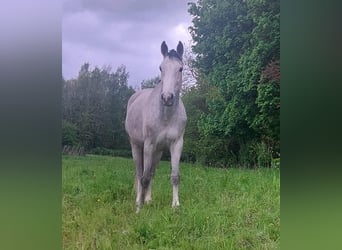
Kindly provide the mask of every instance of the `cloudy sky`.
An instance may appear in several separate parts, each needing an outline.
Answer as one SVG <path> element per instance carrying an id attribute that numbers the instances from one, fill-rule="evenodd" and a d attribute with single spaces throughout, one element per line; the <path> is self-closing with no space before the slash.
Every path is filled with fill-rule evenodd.
<path id="1" fill-rule="evenodd" d="M 63 5 L 62 32 L 62 67 L 64 79 L 76 78 L 83 63 L 89 62 L 92 69 L 96 66 L 110 65 L 114 71 L 119 66 L 123 64 L 129 73 L 129 86 L 139 86 L 142 80 L 154 77 L 159 74 L 159 65 L 162 59 L 160 48 L 161 43 L 165 40 L 170 49 L 175 49 L 179 40 L 189 47 L 191 39 L 188 28 L 191 24 L 191 16 L 187 11 L 188 7 L 187 3 L 192 0 L 69 0 L 64 0 Z"/>

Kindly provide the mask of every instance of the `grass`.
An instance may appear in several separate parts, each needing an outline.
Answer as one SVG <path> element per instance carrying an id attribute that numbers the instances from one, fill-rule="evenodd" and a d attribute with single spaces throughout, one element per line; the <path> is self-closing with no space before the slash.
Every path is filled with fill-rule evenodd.
<path id="1" fill-rule="evenodd" d="M 181 207 L 175 210 L 171 209 L 172 191 L 170 180 L 170 168 L 168 162 L 161 162 L 156 172 L 152 190 L 152 203 L 144 206 L 139 214 L 135 214 L 134 169 L 133 160 L 115 157 L 86 155 L 86 157 L 79 157 L 63 156 L 63 199 L 62 203 L 63 221 L 63 249 L 70 249 L 248 249 L 278 249 L 280 244 L 280 186 L 279 169 L 260 169 L 256 170 L 207 168 L 189 164 L 181 164 L 180 201 Z"/>

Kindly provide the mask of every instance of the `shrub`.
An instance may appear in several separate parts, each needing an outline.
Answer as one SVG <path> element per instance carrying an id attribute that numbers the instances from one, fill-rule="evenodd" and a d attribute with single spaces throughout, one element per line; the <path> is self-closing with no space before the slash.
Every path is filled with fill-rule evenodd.
<path id="1" fill-rule="evenodd" d="M 280 158 L 276 158 L 272 159 L 271 163 L 271 167 L 274 168 L 279 169 L 280 167 Z"/>
<path id="2" fill-rule="evenodd" d="M 255 151 L 257 158 L 257 165 L 260 167 L 271 167 L 272 157 L 272 149 L 269 147 L 263 142 L 259 143 L 257 143 L 255 147 Z"/>
<path id="3" fill-rule="evenodd" d="M 65 120 L 63 120 L 62 123 L 62 145 L 74 146 L 78 146 L 79 144 L 78 132 L 78 128 L 72 123 Z"/>
<path id="4" fill-rule="evenodd" d="M 243 145 L 239 153 L 240 163 L 245 167 L 271 167 L 272 161 L 272 148 L 267 145 L 267 144 L 263 142 L 252 141 Z"/>
<path id="5" fill-rule="evenodd" d="M 88 151 L 88 153 L 96 155 L 104 155 L 116 157 L 123 157 L 128 158 L 132 157 L 131 151 L 127 149 L 110 149 L 101 147 L 97 147 L 92 149 Z"/>

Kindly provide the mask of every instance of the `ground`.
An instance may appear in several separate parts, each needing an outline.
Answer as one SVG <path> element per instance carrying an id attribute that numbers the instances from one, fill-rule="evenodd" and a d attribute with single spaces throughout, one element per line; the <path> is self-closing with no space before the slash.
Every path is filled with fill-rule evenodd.
<path id="1" fill-rule="evenodd" d="M 261 168 L 256 170 L 207 168 L 202 166 L 182 163 L 180 168 L 181 180 L 179 189 L 181 206 L 177 209 L 171 209 L 172 191 L 170 180 L 170 167 L 168 162 L 161 162 L 156 172 L 152 190 L 152 203 L 144 206 L 139 214 L 135 214 L 134 168 L 132 159 L 88 155 L 84 157 L 63 156 L 63 200 L 62 204 L 63 220 L 63 249 L 243 249 L 278 249 L 280 244 L 280 178 L 279 169 L 267 169 Z"/>

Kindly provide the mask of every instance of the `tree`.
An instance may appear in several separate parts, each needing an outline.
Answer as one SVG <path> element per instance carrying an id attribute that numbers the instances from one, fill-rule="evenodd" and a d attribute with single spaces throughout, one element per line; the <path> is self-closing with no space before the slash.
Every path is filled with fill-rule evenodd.
<path id="1" fill-rule="evenodd" d="M 120 149 L 129 147 L 129 145 L 124 128 L 124 122 L 127 102 L 129 97 L 134 93 L 133 89 L 127 85 L 128 75 L 125 66 L 119 66 L 114 73 L 109 66 L 101 69 L 95 67 L 92 71 L 88 62 L 82 65 L 77 78 L 62 82 L 63 87 L 62 98 L 62 116 L 67 125 L 68 130 L 62 132 L 66 135 L 66 131 L 70 131 L 70 123 L 77 129 L 79 144 L 89 150 L 99 147 Z"/>
<path id="2" fill-rule="evenodd" d="M 271 61 L 262 72 L 260 82 L 257 89 L 258 95 L 256 101 L 259 111 L 254 120 L 252 125 L 262 136 L 263 141 L 268 145 L 275 151 L 272 153 L 276 156 L 280 151 L 280 118 L 279 114 L 280 110 L 280 65 L 278 60 L 276 61 Z"/>
<path id="3" fill-rule="evenodd" d="M 195 56 L 191 49 L 191 45 L 185 45 L 184 47 L 183 60 L 182 58 L 183 64 L 183 76 L 182 88 L 183 92 L 192 87 L 196 82 L 196 81 L 198 74 L 196 68 L 194 67 L 195 57 Z"/>
<path id="4" fill-rule="evenodd" d="M 77 146 L 79 143 L 78 135 L 78 131 L 77 127 L 73 124 L 65 120 L 63 120 L 62 123 L 62 145 L 75 146 Z"/>
<path id="5" fill-rule="evenodd" d="M 231 163 L 238 162 L 254 166 L 256 161 L 249 156 L 262 153 L 263 147 L 257 145 L 267 145 L 266 149 L 276 155 L 279 151 L 279 112 L 280 111 L 272 106 L 280 106 L 278 85 L 266 78 L 265 73 L 271 62 L 279 61 L 280 55 L 279 36 L 279 22 L 280 16 L 279 1 L 263 0 L 240 1 L 232 0 L 200 0 L 196 3 L 190 3 L 189 12 L 193 17 L 193 25 L 190 29 L 194 41 L 193 50 L 196 55 L 194 65 L 198 72 L 198 83 L 207 85 L 211 93 L 205 94 L 208 111 L 201 114 L 198 126 L 204 152 L 208 156 L 212 153 L 214 162 L 216 157 L 221 163 L 226 165 Z M 268 150 L 269 146 L 273 150 Z"/>
<path id="6" fill-rule="evenodd" d="M 154 88 L 160 81 L 160 76 L 156 76 L 156 77 L 150 79 L 144 80 L 142 81 L 140 85 L 141 85 L 141 89 L 152 88 Z"/>
<path id="7" fill-rule="evenodd" d="M 203 85 L 196 84 L 184 89 L 182 99 L 186 110 L 187 116 L 187 123 L 184 136 L 183 154 L 183 158 L 187 161 L 194 162 L 201 157 L 198 153 L 200 150 L 199 139 L 200 141 L 201 136 L 198 129 L 198 122 L 200 119 L 201 115 L 207 111 L 207 107 L 205 97 L 206 92 Z"/>

